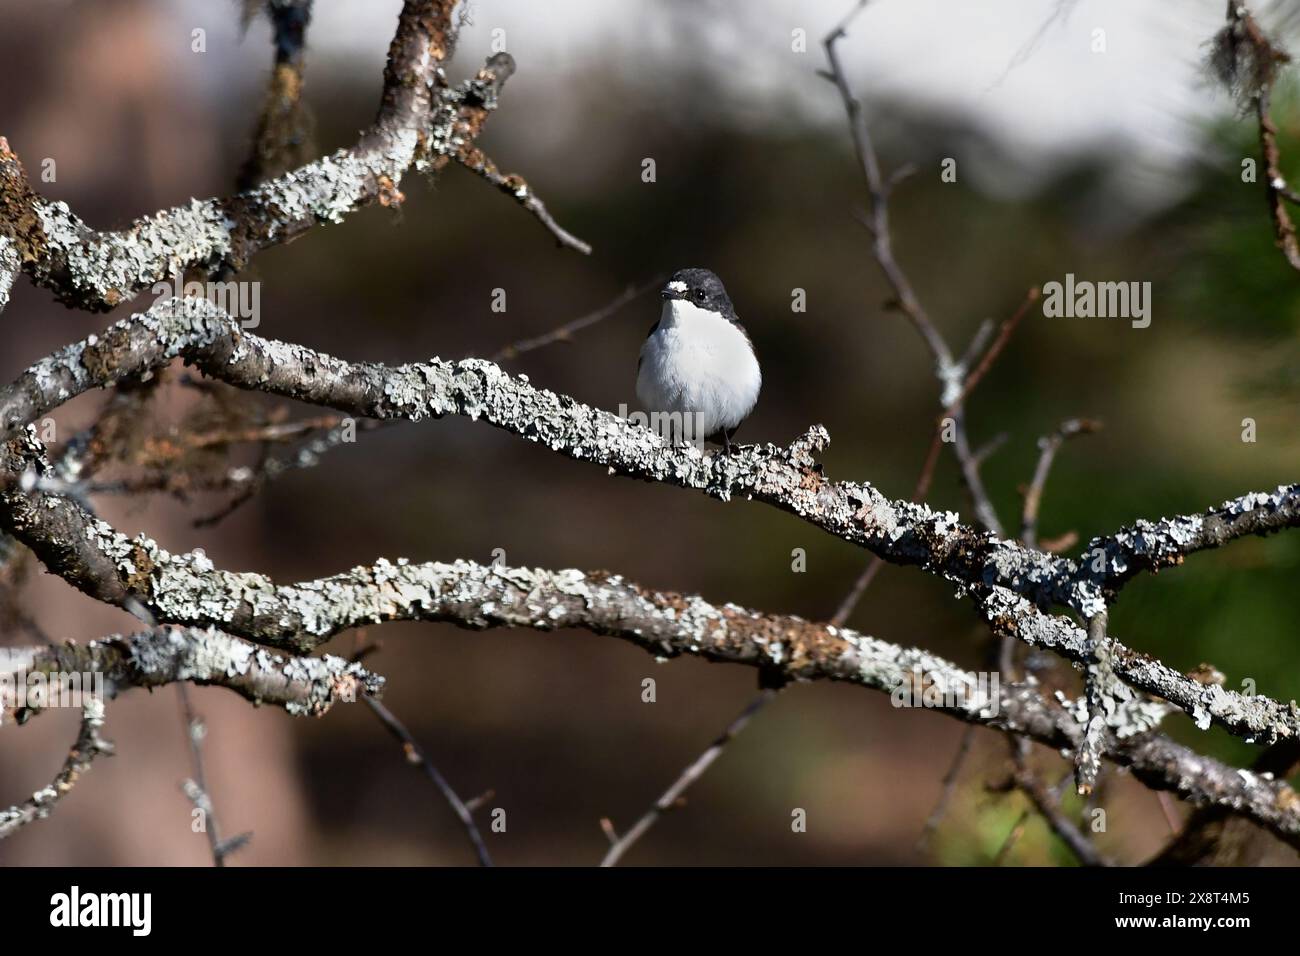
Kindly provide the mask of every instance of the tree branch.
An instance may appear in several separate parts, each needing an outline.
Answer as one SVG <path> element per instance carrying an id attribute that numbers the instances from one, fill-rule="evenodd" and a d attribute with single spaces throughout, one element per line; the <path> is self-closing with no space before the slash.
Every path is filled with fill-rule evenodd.
<path id="1" fill-rule="evenodd" d="M 1112 637 L 1108 639 L 1113 673 L 1129 686 L 1161 698 L 1185 711 L 1202 730 L 1214 723 L 1251 742 L 1266 744 L 1300 736 L 1300 708 L 1293 701 L 1285 704 L 1260 695 L 1247 696 L 1215 685 L 1204 685 L 1149 656 L 1124 646 Z M 1025 599 L 999 587 L 975 591 L 982 613 L 996 633 L 1013 637 L 1031 646 L 1046 648 L 1075 663 L 1086 666 L 1091 658 L 1087 633 L 1067 617 L 1044 614 Z"/>
<path id="2" fill-rule="evenodd" d="M 0 236 L 8 236 L 16 246 L 25 272 L 69 306 L 103 312 L 186 270 L 199 269 L 207 276 L 237 271 L 259 250 L 291 240 L 319 223 L 340 223 L 346 214 L 378 200 L 389 203 L 399 197 L 398 186 L 409 167 L 435 173 L 478 135 L 515 63 L 507 54 L 494 55 L 476 77 L 453 89 L 446 87 L 440 68 L 455 38 L 451 17 L 456 0 L 406 0 L 389 54 L 377 120 L 358 143 L 229 198 L 197 201 L 141 219 L 119 232 L 95 232 L 61 202 L 48 201 L 34 192 L 17 157 L 0 136 Z"/>
<path id="3" fill-rule="evenodd" d="M 401 743 L 408 762 L 422 768 L 457 816 L 473 848 L 481 866 L 492 867 L 493 862 L 470 810 L 432 762 L 414 737 L 388 708 L 375 698 L 366 696 L 365 701 L 382 725 Z"/>
<path id="4" fill-rule="evenodd" d="M 490 357 L 492 362 L 503 362 L 554 343 L 571 341 L 573 334 L 608 319 L 630 302 L 661 285 L 666 277 L 660 275 L 638 285 L 630 285 L 617 297 L 602 307 L 568 322 L 546 333 L 534 337 L 516 340 L 502 347 Z"/>
<path id="5" fill-rule="evenodd" d="M 602 822 L 611 840 L 611 846 L 601 861 L 600 866 L 606 868 L 616 866 L 629 849 L 654 825 L 662 815 L 675 807 L 683 799 L 685 791 L 704 775 L 733 739 L 745 729 L 754 716 L 777 696 L 780 689 L 769 687 L 761 690 L 729 724 L 724 730 L 678 777 L 673 783 L 635 823 L 627 832 L 619 837 L 613 829 L 612 822 L 605 818 Z"/>
<path id="6" fill-rule="evenodd" d="M 204 815 L 203 830 L 206 835 L 215 867 L 224 867 L 227 857 L 247 844 L 251 838 L 251 833 L 242 833 L 224 841 L 221 836 L 221 829 L 207 780 L 202 744 L 207 732 L 206 722 L 194 712 L 187 683 L 182 682 L 175 684 L 186 739 L 190 752 L 194 778 L 183 781 L 182 790 L 191 801 Z"/>
<path id="7" fill-rule="evenodd" d="M 57 803 L 69 792 L 98 756 L 113 754 L 113 746 L 98 735 L 104 720 L 103 702 L 92 698 L 85 705 L 78 735 L 62 767 L 50 785 L 36 792 L 25 802 L 0 811 L 0 840 L 5 839 L 27 824 L 48 817 Z"/>
<path id="8" fill-rule="evenodd" d="M 226 687 L 253 703 L 276 705 L 295 715 L 323 716 L 335 703 L 354 701 L 359 694 L 379 694 L 385 679 L 339 657 L 285 657 L 213 628 L 162 626 L 130 635 L 115 635 L 84 644 L 67 643 L 53 646 L 12 648 L 0 647 L 0 675 L 77 673 L 103 674 L 106 696 L 110 699 L 131 688 L 151 689 L 182 681 Z"/>
<path id="9" fill-rule="evenodd" d="M 438 607 L 419 618 L 448 621 L 472 629 L 511 625 L 545 631 L 570 626 L 621 638 L 661 658 L 686 654 L 773 670 L 790 680 L 835 680 L 890 693 L 921 676 L 939 692 L 933 708 L 963 721 L 1030 737 L 1056 749 L 1072 750 L 1080 744 L 1086 712 L 1079 701 L 1062 700 L 1060 708 L 1049 705 L 1032 684 L 1002 684 L 996 698 L 980 693 L 979 677 L 921 649 L 900 647 L 850 630 L 812 624 L 794 616 L 768 616 L 731 605 L 714 606 L 696 597 L 646 591 L 617 577 L 513 568 L 495 569 L 456 562 L 461 577 L 441 591 L 418 598 Z M 293 713 L 321 713 L 337 700 L 379 691 L 382 680 L 339 658 L 280 658 L 217 630 L 161 628 L 131 637 L 49 648 L 0 649 L 0 672 L 21 670 L 102 671 L 112 694 L 127 686 L 152 687 L 180 680 L 224 685 L 253 700 L 279 704 Z M 1218 806 L 1248 817 L 1300 848 L 1300 798 L 1282 781 L 1230 768 L 1150 731 L 1168 707 L 1130 700 L 1109 714 L 1103 752 L 1111 760 L 1131 768 L 1150 786 L 1174 791 L 1197 806 Z M 402 581 L 389 577 L 382 590 L 392 600 L 416 600 Z M 379 565 L 388 573 L 400 570 L 401 565 Z"/>
<path id="10" fill-rule="evenodd" d="M 384 561 L 321 580 L 278 586 L 262 575 L 217 570 L 201 552 L 173 556 L 143 534 L 131 540 L 83 512 L 74 500 L 35 492 L 4 494 L 0 525 L 34 550 L 49 570 L 102 601 L 123 607 L 136 600 L 163 621 L 200 626 L 209 624 L 267 645 L 305 652 L 347 628 L 393 620 L 446 620 L 466 627 L 518 626 L 543 627 L 580 626 L 653 644 L 660 634 L 669 654 L 678 614 L 700 599 L 646 591 L 617 577 L 599 573 L 502 571 L 468 562 L 415 564 Z M 1300 708 L 1257 695 L 1248 697 L 1215 685 L 1204 685 L 1112 639 L 1109 643 L 1114 674 L 1133 687 L 1159 696 L 1186 711 L 1203 730 L 1213 722 L 1246 739 L 1266 744 L 1300 735 Z M 996 631 L 1086 665 L 1093 658 L 1087 634 L 1065 617 L 1045 615 L 1027 600 L 1000 587 L 971 588 L 981 613 Z M 730 635 L 752 633 L 761 645 L 770 639 L 784 642 L 801 633 L 801 643 L 814 647 L 834 634 L 836 627 L 811 625 L 797 618 L 746 616 L 700 603 L 699 627 L 723 627 Z M 790 669 L 787 652 L 777 651 L 766 664 L 785 666 L 789 680 L 807 676 Z M 537 616 L 539 602 L 547 609 L 544 619 Z"/>
<path id="11" fill-rule="evenodd" d="M 1079 435 L 1092 433 L 1102 428 L 1099 422 L 1086 419 L 1071 419 L 1064 422 L 1050 435 L 1039 440 L 1040 456 L 1033 476 L 1024 496 L 1021 526 L 1021 539 L 1028 546 L 1037 547 L 1039 511 L 1043 492 L 1057 453 L 1065 441 Z"/>
<path id="12" fill-rule="evenodd" d="M 0 439 L 15 435 L 22 426 L 85 391 L 133 378 L 182 356 L 209 375 L 233 385 L 326 406 L 361 417 L 416 420 L 453 414 L 480 420 L 569 457 L 606 466 L 611 473 L 698 490 L 724 501 L 740 495 L 772 505 L 896 564 L 920 566 L 962 587 L 991 585 L 1014 591 L 1043 606 L 1062 604 L 1090 617 L 1104 603 L 1103 589 L 1116 589 L 1135 572 L 1176 563 L 1181 555 L 1219 545 L 1245 534 L 1264 534 L 1300 525 L 1300 484 L 1244 495 L 1200 514 L 1140 523 L 1089 545 L 1106 558 L 1081 561 L 1050 555 L 962 524 L 955 513 L 934 511 L 924 504 L 888 499 L 869 483 L 830 481 L 812 455 L 830 441 L 819 425 L 788 447 L 747 445 L 731 455 L 672 445 L 649 429 L 535 386 L 481 359 L 440 360 L 397 366 L 347 362 L 300 346 L 263 339 L 240 329 L 235 321 L 206 299 L 168 300 L 40 361 L 0 393 Z"/>
<path id="13" fill-rule="evenodd" d="M 237 188 L 241 191 L 249 190 L 269 177 L 278 175 L 305 161 L 309 147 L 310 114 L 302 97 L 304 78 L 304 54 L 306 34 L 312 15 L 312 0 L 271 0 L 264 5 L 272 26 L 275 51 L 273 68 L 264 103 L 254 135 L 252 151 L 238 175 Z"/>
<path id="14" fill-rule="evenodd" d="M 457 151 L 456 158 L 461 164 L 507 195 L 513 198 L 548 230 L 556 240 L 558 245 L 572 249 L 589 256 L 592 250 L 591 245 L 568 232 L 557 223 L 544 204 L 521 175 L 515 174 L 503 174 L 486 154 L 472 143 L 467 143 L 464 148 Z"/>
<path id="15" fill-rule="evenodd" d="M 417 419 L 455 413 L 482 420 L 579 460 L 599 462 L 617 473 L 700 490 L 725 500 L 740 493 L 780 508 L 889 560 L 939 573 L 968 592 L 994 629 L 1086 662 L 1086 636 L 1065 617 L 1047 617 L 1034 605 L 1050 596 L 1102 599 L 1090 563 L 1077 564 L 962 526 L 954 513 L 935 513 L 924 505 L 888 500 L 870 485 L 829 481 L 810 453 L 828 439 L 819 427 L 787 449 L 750 445 L 732 456 L 673 446 L 649 430 L 516 379 L 484 360 L 441 361 L 395 367 L 348 363 L 299 346 L 264 340 L 247 333 L 205 299 L 161 304 L 38 363 L 0 394 L 0 426 L 9 431 L 91 387 L 121 380 L 183 355 L 222 381 L 373 417 Z M 214 574 L 206 559 L 168 555 L 147 539 L 128 540 L 81 510 L 73 500 L 47 495 L 34 487 L 36 446 L 0 454 L 0 526 L 35 550 L 49 568 L 101 600 L 119 604 L 132 593 L 167 620 L 216 624 L 265 642 L 307 647 L 339 629 L 385 618 L 333 613 L 313 594 L 290 590 L 280 595 L 264 578 L 262 601 L 284 606 L 281 617 L 259 612 L 244 599 L 243 576 Z M 1264 533 L 1300 523 L 1300 485 L 1242 497 L 1194 518 L 1168 519 L 1113 536 L 1110 551 L 1123 558 L 1210 547 L 1244 533 Z M 1202 721 L 1213 720 L 1241 735 L 1267 742 L 1297 734 L 1300 718 L 1276 702 L 1215 690 L 1211 700 L 1205 687 L 1115 642 L 1116 674 L 1135 687 L 1166 697 Z M 331 584 L 369 589 L 371 581 L 341 578 Z M 1128 565 L 1110 561 L 1111 574 Z"/>
<path id="16" fill-rule="evenodd" d="M 21 260 L 18 253 L 18 247 L 11 239 L 4 235 L 0 235 L 0 314 L 4 311 L 8 304 L 12 287 L 21 271 Z"/>
<path id="17" fill-rule="evenodd" d="M 1212 41 L 1211 63 L 1225 84 L 1244 106 L 1254 112 L 1258 126 L 1264 173 L 1265 194 L 1277 244 L 1290 266 L 1300 272 L 1300 242 L 1284 201 L 1294 195 L 1282 175 L 1280 150 L 1277 140 L 1277 129 L 1270 114 L 1270 103 L 1279 65 L 1289 62 L 1290 57 L 1267 37 L 1242 0 L 1229 0 L 1227 7 L 1227 23 Z"/>

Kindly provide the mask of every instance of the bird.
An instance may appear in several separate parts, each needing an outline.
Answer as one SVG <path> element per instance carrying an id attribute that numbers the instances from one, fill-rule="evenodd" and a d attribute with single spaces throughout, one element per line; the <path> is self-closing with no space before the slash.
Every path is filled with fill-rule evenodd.
<path id="1" fill-rule="evenodd" d="M 728 454 L 732 453 L 732 436 L 755 407 L 763 381 L 757 355 L 720 278 L 705 268 L 683 268 L 674 273 L 661 291 L 663 305 L 659 321 L 652 327 L 639 353 L 636 396 L 651 418 L 679 430 L 667 437 L 688 441 L 702 439 L 722 444 Z"/>

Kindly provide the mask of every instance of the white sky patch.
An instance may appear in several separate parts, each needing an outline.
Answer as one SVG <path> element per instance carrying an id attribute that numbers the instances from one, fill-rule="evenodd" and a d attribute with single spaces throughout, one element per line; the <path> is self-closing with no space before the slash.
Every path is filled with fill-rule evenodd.
<path id="1" fill-rule="evenodd" d="M 1062 10 L 1058 0 L 874 0 L 853 24 L 839 48 L 852 84 L 870 109 L 881 98 L 902 98 L 973 119 L 1025 166 L 999 176 L 996 167 L 976 171 L 981 187 L 1005 193 L 1048 173 L 1066 155 L 1105 149 L 1133 169 L 1114 185 L 1138 195 L 1177 187 L 1172 174 L 1201 147 L 1204 124 L 1232 107 L 1206 80 L 1202 68 L 1204 44 L 1223 24 L 1224 0 L 1075 0 Z M 584 126 L 589 100 L 571 101 L 571 89 L 598 82 L 591 70 L 610 69 L 631 86 L 645 88 L 644 102 L 617 104 L 634 112 L 674 109 L 655 79 L 693 68 L 714 76 L 722 93 L 693 109 L 723 113 L 729 121 L 765 128 L 787 114 L 796 125 L 843 124 L 842 106 L 830 85 L 815 74 L 825 66 L 821 38 L 852 6 L 851 0 L 763 0 L 669 3 L 662 0 L 477 0 L 450 73 L 457 78 L 473 70 L 501 35 L 520 68 L 509 97 L 528 102 L 519 112 L 503 110 L 494 126 L 513 129 L 540 153 L 572 143 Z M 401 0 L 337 0 L 316 5 L 309 37 L 309 79 L 346 61 L 346 68 L 379 77 Z M 243 82 L 263 76 L 269 62 L 269 30 L 261 22 L 222 66 Z M 175 7 L 178 21 L 235 33 L 234 5 L 185 0 Z M 806 53 L 792 51 L 792 30 L 806 30 Z M 1264 24 L 1280 0 L 1259 0 Z M 1105 53 L 1092 52 L 1097 30 L 1105 31 Z M 533 107 L 545 108 L 546 122 L 538 124 Z"/>

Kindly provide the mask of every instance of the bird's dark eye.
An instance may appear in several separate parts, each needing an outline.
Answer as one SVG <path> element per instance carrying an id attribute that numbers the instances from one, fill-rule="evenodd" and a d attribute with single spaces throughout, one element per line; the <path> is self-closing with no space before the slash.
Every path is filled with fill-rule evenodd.
<path id="1" fill-rule="evenodd" d="M 696 301 L 703 302 L 705 299 L 705 292 L 702 290 L 696 290 L 693 295 Z"/>

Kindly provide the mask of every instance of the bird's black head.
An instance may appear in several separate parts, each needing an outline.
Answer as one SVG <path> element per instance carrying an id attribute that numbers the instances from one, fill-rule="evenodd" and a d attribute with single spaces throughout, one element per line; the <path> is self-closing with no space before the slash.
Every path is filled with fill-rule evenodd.
<path id="1" fill-rule="evenodd" d="M 700 308 L 721 313 L 724 317 L 735 318 L 734 308 L 720 279 L 712 271 L 702 268 L 687 268 L 676 271 L 661 292 L 661 296 L 666 300 L 678 299 L 690 302 Z"/>

